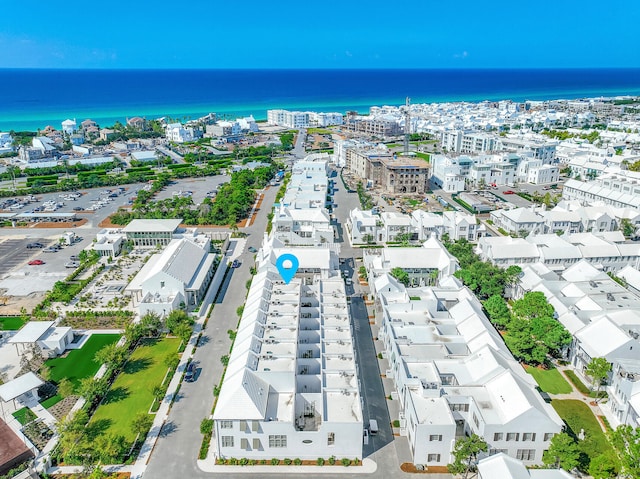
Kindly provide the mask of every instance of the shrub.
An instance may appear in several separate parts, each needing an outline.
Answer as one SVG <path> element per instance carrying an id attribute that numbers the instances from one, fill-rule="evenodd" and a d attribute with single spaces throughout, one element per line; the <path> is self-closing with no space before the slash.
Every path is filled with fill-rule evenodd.
<path id="1" fill-rule="evenodd" d="M 204 418 L 201 422 L 200 426 L 200 430 L 201 434 L 206 435 L 211 435 L 213 430 L 213 419 Z"/>
<path id="2" fill-rule="evenodd" d="M 285 458 L 283 461 L 285 465 L 290 465 L 292 462 L 293 461 L 289 458 Z"/>
<path id="3" fill-rule="evenodd" d="M 229 464 L 232 465 L 237 465 L 238 461 L 237 459 L 232 457 L 232 458 L 229 459 Z"/>
<path id="4" fill-rule="evenodd" d="M 300 465 L 302 464 L 302 460 L 298 458 L 295 458 L 293 461 L 294 465 Z"/>
<path id="5" fill-rule="evenodd" d="M 336 461 L 335 456 L 331 456 L 328 460 L 328 462 L 330 465 L 334 465 Z"/>
<path id="6" fill-rule="evenodd" d="M 394 420 L 393 423 L 393 427 L 398 428 L 400 427 L 400 421 L 398 420 Z"/>
<path id="7" fill-rule="evenodd" d="M 325 459 L 321 457 L 319 457 L 316 462 L 317 462 L 318 467 L 319 466 L 323 466 L 325 463 Z"/>
<path id="8" fill-rule="evenodd" d="M 249 461 L 247 458 L 242 458 L 239 460 L 239 464 L 242 466 L 247 465 Z"/>
<path id="9" fill-rule="evenodd" d="M 279 465 L 280 461 L 280 459 L 276 458 L 272 458 L 271 461 L 271 465 Z"/>
<path id="10" fill-rule="evenodd" d="M 221 363 L 226 367 L 228 365 L 229 361 L 229 355 L 223 355 L 220 359 Z"/>
<path id="11" fill-rule="evenodd" d="M 342 460 L 341 458 L 341 462 L 343 466 L 347 467 L 351 465 L 351 460 L 347 458 L 343 458 Z"/>

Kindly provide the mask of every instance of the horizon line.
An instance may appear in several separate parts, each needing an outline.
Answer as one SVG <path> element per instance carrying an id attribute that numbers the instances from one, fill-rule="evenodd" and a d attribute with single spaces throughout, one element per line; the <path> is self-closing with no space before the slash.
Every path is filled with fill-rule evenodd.
<path id="1" fill-rule="evenodd" d="M 544 66 L 532 67 L 466 67 L 462 66 L 434 67 L 93 67 L 89 66 L 85 67 L 0 67 L 0 71 L 17 70 L 77 71 L 453 71 L 528 71 L 543 71 L 610 70 L 640 70 L 640 66 L 598 66 L 548 67 Z"/>

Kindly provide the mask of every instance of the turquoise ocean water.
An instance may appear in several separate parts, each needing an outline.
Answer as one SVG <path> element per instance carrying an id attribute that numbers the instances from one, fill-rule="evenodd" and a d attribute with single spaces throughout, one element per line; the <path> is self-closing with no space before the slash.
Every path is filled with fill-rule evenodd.
<path id="1" fill-rule="evenodd" d="M 412 102 L 473 101 L 511 99 L 515 101 L 626 95 L 640 95 L 640 69 L 504 70 L 72 70 L 2 69 L 0 73 L 0 131 L 17 130 L 34 130 L 50 125 L 60 129 L 60 123 L 67 118 L 76 118 L 78 122 L 90 117 L 104 127 L 132 116 L 187 118 L 196 118 L 211 112 L 232 117 L 253 114 L 256 119 L 266 119 L 266 110 L 272 108 L 304 109 L 343 112 L 350 110 L 366 112 L 371 105 L 395 105 L 403 103 L 406 96 L 411 97 Z"/>

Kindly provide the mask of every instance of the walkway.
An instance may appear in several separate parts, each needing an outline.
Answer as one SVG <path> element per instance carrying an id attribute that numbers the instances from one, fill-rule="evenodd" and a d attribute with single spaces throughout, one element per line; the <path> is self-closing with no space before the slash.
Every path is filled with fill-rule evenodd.
<path id="1" fill-rule="evenodd" d="M 580 392 L 566 374 L 566 371 L 573 371 L 573 367 L 559 365 L 555 364 L 556 368 L 567 382 L 572 389 L 572 393 L 560 394 L 553 394 L 547 393 L 552 400 L 575 400 L 584 401 L 586 405 L 590 408 L 603 432 L 608 432 L 604 424 L 599 418 L 599 416 L 605 416 L 599 405 L 595 403 L 595 398 L 593 398 Z"/>

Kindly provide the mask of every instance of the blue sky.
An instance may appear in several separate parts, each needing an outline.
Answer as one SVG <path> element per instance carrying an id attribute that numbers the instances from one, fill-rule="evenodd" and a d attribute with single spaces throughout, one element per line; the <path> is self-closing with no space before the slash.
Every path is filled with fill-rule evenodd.
<path id="1" fill-rule="evenodd" d="M 605 2 L 590 0 L 535 0 L 506 1 L 380 0 L 307 2 L 303 0 L 243 1 L 190 0 L 182 2 L 159 0 L 149 2 L 140 0 L 33 2 L 22 0 L 4 0 L 0 22 L 0 68 L 388 68 L 640 67 L 640 38 L 634 26 L 640 19 L 640 0 L 609 0 Z"/>

